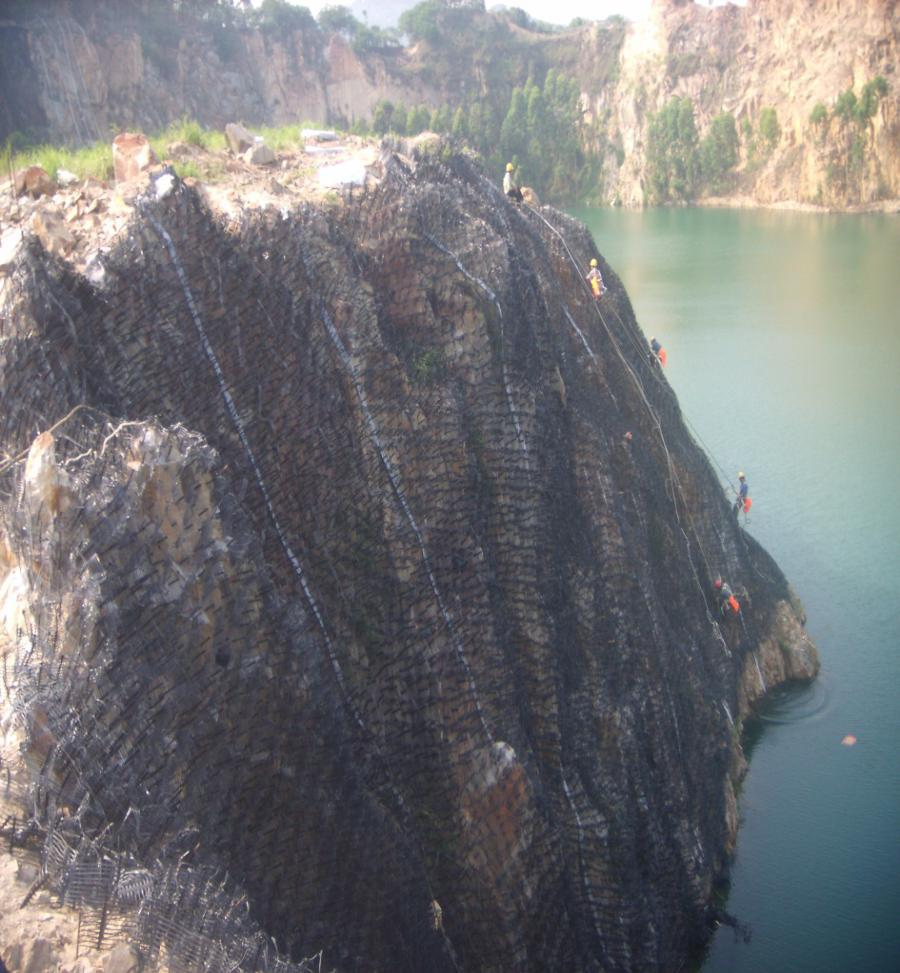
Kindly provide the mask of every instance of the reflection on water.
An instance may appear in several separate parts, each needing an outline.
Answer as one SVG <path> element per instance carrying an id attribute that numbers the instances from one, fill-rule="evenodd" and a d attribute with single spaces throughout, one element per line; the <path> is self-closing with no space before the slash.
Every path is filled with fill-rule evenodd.
<path id="1" fill-rule="evenodd" d="M 900 740 L 900 508 L 895 491 L 900 479 L 900 217 L 883 215 L 853 216 L 675 209 L 642 213 L 604 210 L 578 212 L 627 288 L 644 333 L 658 336 L 670 355 L 667 373 L 685 414 L 728 475 L 746 469 L 754 504 L 749 531 L 774 555 L 803 602 L 822 658 L 822 675 L 809 685 L 774 691 L 745 732 L 751 767 L 740 793 L 741 828 L 726 909 L 754 932 L 748 945 L 724 927 L 715 934 L 702 973 L 850 973 L 900 970 L 900 780 L 896 751 Z M 840 745 L 852 733 L 858 746 Z"/>

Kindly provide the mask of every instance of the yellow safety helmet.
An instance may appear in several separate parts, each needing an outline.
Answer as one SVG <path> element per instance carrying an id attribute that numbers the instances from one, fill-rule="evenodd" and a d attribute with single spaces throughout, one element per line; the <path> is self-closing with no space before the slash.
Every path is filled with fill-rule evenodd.
<path id="1" fill-rule="evenodd" d="M 652 342 L 656 339 L 655 338 L 654 336 L 650 336 L 650 337 L 649 341 Z"/>
<path id="2" fill-rule="evenodd" d="M 596 258 L 592 258 L 590 261 L 590 266 L 592 267 L 596 267 L 598 263 L 598 262 Z"/>
<path id="3" fill-rule="evenodd" d="M 745 474 L 743 471 L 739 471 L 738 474 L 739 479 L 743 479 L 745 478 Z"/>
<path id="4" fill-rule="evenodd" d="M 510 162 L 508 162 L 506 166 L 506 172 L 510 172 L 514 170 L 514 165 Z"/>

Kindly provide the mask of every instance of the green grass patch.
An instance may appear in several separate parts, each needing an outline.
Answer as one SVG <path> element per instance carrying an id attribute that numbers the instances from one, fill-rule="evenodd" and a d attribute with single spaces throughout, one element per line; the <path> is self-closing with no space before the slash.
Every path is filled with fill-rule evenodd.
<path id="1" fill-rule="evenodd" d="M 82 149 L 70 149 L 49 145 L 39 145 L 23 149 L 12 154 L 11 167 L 15 171 L 34 165 L 40 166 L 55 180 L 58 169 L 66 169 L 82 179 L 91 177 L 102 180 L 107 180 L 113 177 L 112 153 L 109 144 L 97 143 Z"/>

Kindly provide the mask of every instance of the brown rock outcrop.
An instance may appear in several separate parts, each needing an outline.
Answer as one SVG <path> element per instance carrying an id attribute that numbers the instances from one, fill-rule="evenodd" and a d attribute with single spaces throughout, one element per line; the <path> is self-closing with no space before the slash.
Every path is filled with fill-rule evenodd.
<path id="1" fill-rule="evenodd" d="M 34 165 L 25 168 L 17 172 L 14 177 L 14 189 L 17 196 L 28 195 L 36 199 L 44 195 L 54 195 L 58 189 L 57 185 L 42 167 Z"/>
<path id="2" fill-rule="evenodd" d="M 112 143 L 112 153 L 115 179 L 117 183 L 132 181 L 142 176 L 151 166 L 159 162 L 146 136 L 141 133 L 131 133 L 125 132 L 116 136 Z"/>

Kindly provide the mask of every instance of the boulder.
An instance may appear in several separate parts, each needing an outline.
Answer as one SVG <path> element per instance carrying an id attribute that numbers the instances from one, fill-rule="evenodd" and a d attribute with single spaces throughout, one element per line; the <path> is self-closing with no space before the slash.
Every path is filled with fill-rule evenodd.
<path id="1" fill-rule="evenodd" d="M 79 181 L 79 177 L 70 171 L 62 168 L 58 168 L 56 174 L 56 178 L 57 182 L 61 187 L 66 188 L 75 184 Z"/>
<path id="2" fill-rule="evenodd" d="M 277 162 L 274 151 L 263 142 L 259 141 L 243 153 L 243 160 L 249 164 L 258 165 L 268 165 Z"/>
<path id="3" fill-rule="evenodd" d="M 53 945 L 48 939 L 42 938 L 35 939 L 15 944 L 8 952 L 6 962 L 11 973 L 55 973 L 59 960 Z"/>
<path id="4" fill-rule="evenodd" d="M 236 155 L 241 155 L 254 145 L 256 141 L 256 137 L 243 126 L 236 123 L 230 123 L 225 126 L 225 134 L 228 145 L 232 152 Z"/>
<path id="5" fill-rule="evenodd" d="M 15 174 L 14 181 L 15 192 L 17 196 L 28 195 L 36 199 L 43 195 L 52 195 L 56 193 L 58 188 L 56 184 L 42 167 L 35 165 L 21 170 Z"/>
<path id="6" fill-rule="evenodd" d="M 8 273 L 13 265 L 19 254 L 19 249 L 23 235 L 21 229 L 17 228 L 12 228 L 4 231 L 0 236 L 0 275 Z"/>
<path id="7" fill-rule="evenodd" d="M 121 943 L 113 947 L 103 959 L 103 973 L 137 973 L 140 967 L 140 958 L 128 943 Z"/>
<path id="8" fill-rule="evenodd" d="M 541 206 L 540 201 L 538 196 L 532 188 L 524 185 L 521 190 L 523 199 L 526 203 L 532 206 Z"/>
<path id="9" fill-rule="evenodd" d="M 104 957 L 102 967 L 104 973 L 138 973 L 140 965 L 140 958 L 132 947 L 125 943 L 119 943 Z"/>
<path id="10" fill-rule="evenodd" d="M 112 145 L 114 170 L 115 179 L 117 183 L 133 180 L 152 165 L 156 164 L 158 160 L 147 139 L 142 133 L 121 133 L 114 138 Z"/>
<path id="11" fill-rule="evenodd" d="M 31 226 L 46 250 L 50 253 L 58 255 L 67 255 L 75 245 L 75 237 L 62 214 L 51 208 L 43 208 L 36 211 L 32 217 Z"/>

